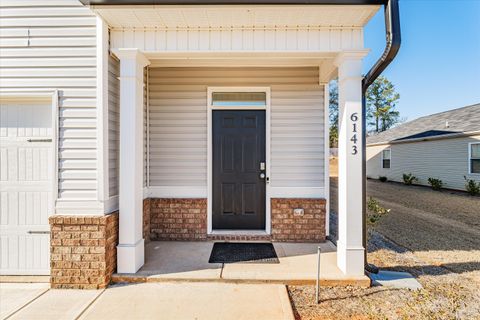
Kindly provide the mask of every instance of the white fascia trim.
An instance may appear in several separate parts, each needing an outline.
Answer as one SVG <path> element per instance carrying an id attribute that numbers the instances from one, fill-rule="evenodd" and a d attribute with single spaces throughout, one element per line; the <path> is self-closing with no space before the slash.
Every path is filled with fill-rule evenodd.
<path id="1" fill-rule="evenodd" d="M 145 188 L 147 198 L 207 198 L 207 186 L 160 186 L 152 187 L 153 186 Z"/>
<path id="2" fill-rule="evenodd" d="M 325 187 L 270 187 L 270 198 L 304 198 L 327 199 L 326 191 Z"/>
<path id="3" fill-rule="evenodd" d="M 97 124 L 97 195 L 100 202 L 108 201 L 109 197 L 109 163 L 108 118 L 108 60 L 109 56 L 108 47 L 108 27 L 105 22 L 101 18 L 97 16 L 96 21 L 96 28 L 97 32 L 96 43 L 97 65 Z"/>

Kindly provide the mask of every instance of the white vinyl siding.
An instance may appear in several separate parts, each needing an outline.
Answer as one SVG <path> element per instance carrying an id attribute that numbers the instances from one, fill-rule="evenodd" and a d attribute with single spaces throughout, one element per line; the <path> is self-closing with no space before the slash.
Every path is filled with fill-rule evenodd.
<path id="1" fill-rule="evenodd" d="M 442 180 L 445 188 L 465 190 L 465 181 L 464 176 L 480 182 L 480 176 L 469 173 L 469 156 L 468 151 L 469 143 L 480 142 L 480 135 L 476 136 L 406 143 L 398 143 L 389 145 L 371 146 L 367 146 L 367 177 L 376 179 L 380 176 L 386 176 L 389 180 L 403 182 L 403 174 L 411 173 L 419 179 L 418 184 L 428 185 L 427 179 L 430 177 L 434 178 L 438 178 Z M 383 149 L 391 149 L 392 160 L 390 169 L 382 169 L 381 164 L 381 155 Z"/>
<path id="2" fill-rule="evenodd" d="M 93 13 L 76 0 L 15 1 L 11 0 L 1 0 L 0 5 L 0 88 L 1 92 L 18 92 L 20 97 L 23 92 L 59 89 L 59 199 L 68 200 L 85 199 L 94 201 L 97 197 L 97 158 L 96 141 L 97 134 L 96 121 L 96 19 Z"/>
<path id="3" fill-rule="evenodd" d="M 297 67 L 295 68 L 150 68 L 149 86 L 150 156 L 150 186 L 207 186 L 207 87 L 212 86 L 217 87 L 222 86 L 271 87 L 271 187 L 324 187 L 324 117 L 323 86 L 318 84 L 318 67 Z"/>
<path id="4" fill-rule="evenodd" d="M 110 197 L 118 195 L 119 189 L 119 147 L 120 103 L 120 83 L 119 79 L 120 73 L 120 65 L 118 60 L 112 56 L 109 56 L 108 67 L 108 127 L 109 141 L 108 145 L 109 147 L 109 195 Z"/>

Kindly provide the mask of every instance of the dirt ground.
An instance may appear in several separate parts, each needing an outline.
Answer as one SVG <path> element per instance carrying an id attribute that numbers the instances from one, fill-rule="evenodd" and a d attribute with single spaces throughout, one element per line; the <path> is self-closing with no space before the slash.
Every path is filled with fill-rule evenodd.
<path id="1" fill-rule="evenodd" d="M 317 306 L 314 302 L 314 286 L 289 286 L 289 292 L 297 319 L 480 319 L 480 197 L 472 197 L 465 194 L 446 191 L 433 191 L 426 187 L 408 186 L 397 183 L 369 180 L 367 184 L 367 195 L 376 198 L 383 207 L 391 209 L 390 213 L 384 216 L 374 225 L 369 227 L 368 261 L 384 269 L 411 272 L 424 288 L 418 291 L 414 291 L 374 287 L 366 289 L 349 287 L 345 288 L 322 288 L 321 295 L 322 302 Z M 331 197 L 336 198 L 336 178 L 331 178 Z M 335 221 L 336 204 L 332 200 L 333 221 Z"/>

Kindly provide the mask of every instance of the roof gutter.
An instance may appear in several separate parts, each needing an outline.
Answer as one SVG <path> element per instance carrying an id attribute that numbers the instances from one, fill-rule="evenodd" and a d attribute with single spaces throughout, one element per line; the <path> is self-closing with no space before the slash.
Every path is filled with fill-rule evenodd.
<path id="1" fill-rule="evenodd" d="M 387 67 L 394 59 L 400 49 L 401 41 L 400 21 L 399 12 L 398 0 L 388 0 L 384 7 L 386 32 L 386 46 L 382 55 L 365 76 L 362 81 L 362 150 L 362 217 L 363 239 L 363 243 L 365 258 L 365 270 L 372 273 L 378 273 L 378 268 L 368 263 L 367 256 L 367 227 L 366 222 L 367 218 L 366 201 L 366 143 L 366 93 L 369 87 Z"/>

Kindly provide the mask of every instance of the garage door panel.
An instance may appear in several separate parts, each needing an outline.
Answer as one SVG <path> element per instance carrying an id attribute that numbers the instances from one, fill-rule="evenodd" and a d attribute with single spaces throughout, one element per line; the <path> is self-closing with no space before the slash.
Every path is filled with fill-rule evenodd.
<path id="1" fill-rule="evenodd" d="M 49 234 L 16 235 L 6 234 L 0 237 L 1 258 L 0 265 L 3 274 L 16 275 L 27 275 L 31 274 L 40 275 L 49 275 L 49 268 L 45 268 L 45 265 L 49 266 L 50 253 L 48 249 L 49 247 Z"/>
<path id="2" fill-rule="evenodd" d="M 33 103 L 25 103 L 23 104 L 8 104 L 2 105 L 0 115 L 1 119 L 0 126 L 0 136 L 5 137 L 31 137 L 50 136 L 52 135 L 51 114 L 51 105 L 41 105 Z"/>
<path id="3" fill-rule="evenodd" d="M 53 190 L 54 166 L 52 134 L 51 106 L 29 102 L 24 104 L 1 104 L 0 113 L 2 117 L 0 124 L 0 140 L 2 147 L 0 151 L 0 213 L 1 249 L 0 274 L 22 275 L 37 274 L 49 274 L 49 229 L 48 218 L 53 212 Z"/>

